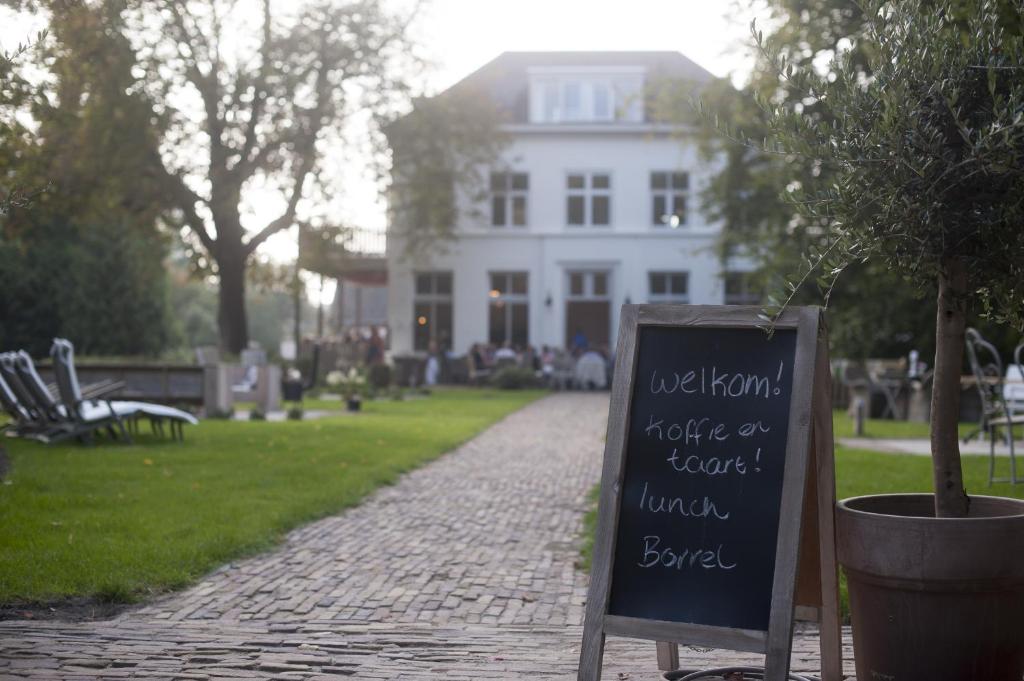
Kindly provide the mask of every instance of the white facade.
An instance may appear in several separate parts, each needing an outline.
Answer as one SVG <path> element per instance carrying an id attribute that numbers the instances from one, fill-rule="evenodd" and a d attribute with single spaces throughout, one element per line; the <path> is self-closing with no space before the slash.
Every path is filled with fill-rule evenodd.
<path id="1" fill-rule="evenodd" d="M 517 344 L 567 346 L 578 329 L 584 330 L 591 346 L 613 345 L 621 304 L 629 302 L 684 302 L 718 305 L 726 301 L 720 261 L 714 249 L 720 226 L 705 221 L 698 198 L 717 168 L 701 161 L 694 141 L 676 130 L 642 122 L 634 104 L 614 94 L 618 120 L 586 120 L 587 114 L 607 114 L 601 83 L 624 84 L 638 92 L 643 71 L 636 68 L 562 69 L 567 72 L 587 71 L 582 87 L 567 98 L 557 81 L 558 69 L 529 69 L 529 121 L 506 126 L 513 139 L 496 171 L 526 175 L 526 190 L 499 181 L 498 208 L 490 201 L 477 207 L 475 218 L 464 210 L 448 252 L 408 260 L 397 257 L 401 244 L 389 243 L 388 312 L 393 354 L 422 351 L 428 336 L 461 355 L 474 344 L 510 340 Z M 667 218 L 655 225 L 656 194 L 686 199 L 680 225 Z M 654 190 L 651 184 L 671 183 L 675 172 L 678 186 L 687 178 L 686 188 Z M 416 274 L 450 273 L 450 294 L 444 279 L 425 277 L 418 286 Z M 544 90 L 557 98 L 557 105 L 536 101 Z M 515 320 L 501 309 L 505 302 L 517 305 Z M 516 283 L 493 276 L 506 273 L 516 273 Z M 450 339 L 445 305 L 450 301 Z M 545 123 L 544 109 L 556 117 Z M 508 197 L 520 197 L 514 209 Z M 672 198 L 668 198 L 666 211 L 672 213 Z"/>

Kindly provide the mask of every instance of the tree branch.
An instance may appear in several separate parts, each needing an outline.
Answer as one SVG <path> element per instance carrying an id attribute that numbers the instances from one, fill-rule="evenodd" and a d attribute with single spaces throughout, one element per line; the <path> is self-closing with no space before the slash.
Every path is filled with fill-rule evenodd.
<path id="1" fill-rule="evenodd" d="M 289 227 L 294 223 L 298 202 L 301 198 L 303 188 L 314 161 L 311 157 L 303 156 L 292 189 L 288 204 L 282 215 L 272 221 L 249 240 L 243 247 L 245 258 L 250 255 L 264 242 L 272 235 Z M 315 153 L 310 145 L 310 156 Z"/>
<path id="2" fill-rule="evenodd" d="M 226 155 L 223 143 L 223 122 L 220 117 L 220 105 L 218 71 L 219 65 L 214 57 L 209 56 L 210 46 L 198 27 L 189 28 L 185 21 L 185 16 L 182 12 L 183 4 L 176 2 L 168 2 L 173 24 L 179 34 L 178 51 L 184 63 L 188 79 L 196 87 L 203 101 L 206 115 L 206 126 L 210 141 L 211 176 L 215 171 L 226 168 Z M 206 59 L 211 64 L 210 73 L 204 75 L 198 63 L 201 56 L 196 50 L 202 46 L 206 53 Z"/>
<path id="3" fill-rule="evenodd" d="M 215 257 L 216 239 L 212 237 L 207 228 L 205 222 L 196 209 L 196 203 L 204 202 L 202 198 L 192 190 L 178 174 L 165 172 L 166 185 L 170 192 L 176 206 L 182 210 L 188 227 L 195 233 L 211 256 Z"/>
<path id="4" fill-rule="evenodd" d="M 254 91 L 248 124 L 245 133 L 243 144 L 239 152 L 239 160 L 231 170 L 237 181 L 243 181 L 259 168 L 268 153 L 268 148 L 260 149 L 254 158 L 250 158 L 256 145 L 257 139 L 256 129 L 262 112 L 265 100 L 271 61 L 270 51 L 271 39 L 271 16 L 269 0 L 264 0 L 263 44 L 261 50 L 261 63 L 259 73 L 253 87 Z"/>

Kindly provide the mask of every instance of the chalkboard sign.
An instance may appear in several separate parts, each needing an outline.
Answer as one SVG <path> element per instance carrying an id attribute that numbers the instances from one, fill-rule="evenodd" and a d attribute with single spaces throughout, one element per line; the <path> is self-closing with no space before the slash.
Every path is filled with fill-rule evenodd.
<path id="1" fill-rule="evenodd" d="M 764 631 L 768 629 L 795 355 L 795 329 L 779 330 L 771 337 L 759 329 L 718 329 L 694 327 L 644 327 L 639 331 L 638 356 L 630 410 L 624 483 L 621 497 L 609 612 L 617 615 Z"/>
<path id="2" fill-rule="evenodd" d="M 599 679 L 605 633 L 766 653 L 766 678 L 782 680 L 787 673 L 799 567 L 802 582 L 816 587 L 808 603 L 822 622 L 823 678 L 840 678 L 838 606 L 833 533 L 834 480 L 831 461 L 831 410 L 829 406 L 827 345 L 818 308 L 790 308 L 778 319 L 771 335 L 764 332 L 758 309 L 729 306 L 644 305 L 622 307 L 590 591 L 587 606 L 579 679 Z"/>

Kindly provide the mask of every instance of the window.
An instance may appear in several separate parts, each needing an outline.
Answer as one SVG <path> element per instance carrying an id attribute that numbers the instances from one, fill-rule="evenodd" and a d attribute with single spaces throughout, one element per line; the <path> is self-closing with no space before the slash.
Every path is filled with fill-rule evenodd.
<path id="1" fill-rule="evenodd" d="M 571 226 L 606 226 L 610 224 L 610 210 L 611 190 L 610 173 L 570 173 L 567 177 L 567 223 Z"/>
<path id="2" fill-rule="evenodd" d="M 452 272 L 420 272 L 415 274 L 415 289 L 413 317 L 414 339 L 414 350 L 427 351 L 432 340 L 442 348 L 450 347 L 452 331 Z"/>
<path id="3" fill-rule="evenodd" d="M 529 122 L 543 124 L 579 124 L 640 123 L 644 122 L 645 80 L 645 67 L 621 65 L 598 69 L 590 67 L 528 67 Z"/>
<path id="4" fill-rule="evenodd" d="M 689 303 L 688 280 L 688 272 L 649 272 L 649 303 Z"/>
<path id="5" fill-rule="evenodd" d="M 527 209 L 528 175 L 524 173 L 500 172 L 492 172 L 490 176 L 491 202 L 491 224 L 496 227 L 513 226 L 525 226 L 527 221 Z"/>
<path id="6" fill-rule="evenodd" d="M 489 343 L 499 345 L 509 342 L 516 347 L 526 347 L 529 338 L 528 303 L 528 274 L 524 272 L 498 272 L 490 274 L 489 305 Z"/>
<path id="7" fill-rule="evenodd" d="M 605 78 L 588 78 L 570 77 L 545 81 L 535 92 L 544 99 L 538 110 L 544 122 L 552 123 L 597 122 L 615 121 L 616 117 L 616 90 L 611 79 Z"/>
<path id="8" fill-rule="evenodd" d="M 568 275 L 569 279 L 569 300 L 607 300 L 609 296 L 609 271 L 570 271 Z"/>
<path id="9" fill-rule="evenodd" d="M 652 224 L 656 226 L 669 226 L 673 228 L 686 224 L 686 213 L 689 184 L 689 177 L 687 172 L 669 172 L 652 172 L 650 176 L 650 183 L 652 194 Z"/>
<path id="10" fill-rule="evenodd" d="M 762 295 L 753 282 L 752 273 L 746 272 L 726 272 L 725 277 L 725 304 L 734 305 L 756 305 L 761 303 Z"/>

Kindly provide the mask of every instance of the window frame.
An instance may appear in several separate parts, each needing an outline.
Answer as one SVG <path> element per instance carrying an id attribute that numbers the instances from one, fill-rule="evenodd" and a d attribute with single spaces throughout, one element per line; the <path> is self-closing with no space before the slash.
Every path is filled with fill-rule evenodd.
<path id="1" fill-rule="evenodd" d="M 570 170 L 565 173 L 565 226 L 570 229 L 585 228 L 610 229 L 613 223 L 613 196 L 614 180 L 613 173 L 609 170 Z M 604 198 L 607 202 L 607 222 L 601 223 L 594 223 L 595 202 L 596 198 Z M 571 215 L 570 202 L 572 198 L 583 198 L 583 221 L 578 223 L 571 221 Z M 594 176 L 603 176 L 607 178 L 607 187 L 594 188 Z M 583 176 L 583 186 L 579 188 L 570 187 L 570 179 L 576 176 Z"/>
<path id="2" fill-rule="evenodd" d="M 492 170 L 489 175 L 490 209 L 490 229 L 513 229 L 526 228 L 529 224 L 529 172 L 507 169 L 498 171 Z M 515 199 L 521 199 L 523 203 L 522 223 L 515 223 Z M 504 214 L 504 221 L 499 224 L 495 222 L 496 213 L 494 209 L 496 200 L 502 202 Z M 515 187 L 515 177 L 523 177 L 525 181 L 525 188 L 519 189 Z M 495 189 L 495 177 L 503 177 L 502 188 Z"/>
<path id="3" fill-rule="evenodd" d="M 513 308 L 519 306 L 523 307 L 525 312 L 525 324 L 523 346 L 529 345 L 530 336 L 530 302 L 529 298 L 530 288 L 530 271 L 497 270 L 488 272 L 488 342 L 500 345 L 509 342 L 516 346 Z M 491 315 L 499 310 L 504 318 L 504 338 L 496 340 L 491 337 Z M 523 292 L 514 292 L 512 283 L 513 277 L 522 276 L 525 285 Z M 499 277 L 504 279 L 504 287 L 500 288 L 494 284 Z"/>
<path id="4" fill-rule="evenodd" d="M 685 170 L 650 170 L 649 175 L 649 190 L 651 195 L 650 210 L 651 227 L 677 229 L 688 225 L 688 217 L 690 212 L 691 192 L 691 181 L 690 172 Z M 660 219 L 657 218 L 655 207 L 659 199 L 663 201 L 665 209 Z M 655 187 L 655 175 L 664 175 L 666 179 L 665 186 L 660 188 Z M 677 175 L 685 176 L 684 186 L 680 188 L 675 186 L 674 180 Z M 675 225 L 671 224 L 671 217 L 680 215 L 679 223 Z M 681 199 L 681 212 L 677 212 L 676 198 Z"/>
<path id="5" fill-rule="evenodd" d="M 412 302 L 413 346 L 413 351 L 428 351 L 431 340 L 436 343 L 441 342 L 437 320 L 439 306 L 447 304 L 449 328 L 445 329 L 448 343 L 451 343 L 454 326 L 454 272 L 450 270 L 425 270 L 413 272 L 413 298 Z M 420 324 L 417 308 L 422 305 L 427 305 L 429 310 L 426 324 Z M 438 278 L 446 274 L 448 278 L 448 293 L 438 292 Z M 419 292 L 419 283 L 422 276 L 430 277 L 431 284 L 429 292 Z M 427 326 L 426 347 L 420 347 L 420 333 L 418 329 L 422 326 Z"/>
<path id="6" fill-rule="evenodd" d="M 614 79 L 605 75 L 563 75 L 543 79 L 535 91 L 543 100 L 538 108 L 541 114 L 543 123 L 564 124 L 608 123 L 619 121 L 619 92 Z M 599 92 L 606 110 L 599 113 L 598 106 Z"/>
<path id="7" fill-rule="evenodd" d="M 567 302 L 577 301 L 610 302 L 612 298 L 612 283 L 613 272 L 611 268 L 591 267 L 565 269 L 565 298 Z M 580 293 L 573 293 L 572 286 L 572 276 L 581 276 L 582 289 Z M 596 279 L 598 275 L 604 277 L 604 293 L 597 293 Z"/>
<path id="8" fill-rule="evenodd" d="M 685 270 L 649 270 L 648 275 L 648 301 L 653 304 L 675 303 L 687 305 L 690 301 L 690 272 Z M 681 293 L 673 293 L 672 288 L 672 279 L 676 276 L 684 276 L 685 291 Z M 654 293 L 654 285 L 655 278 L 662 278 L 664 286 L 664 293 Z"/>

